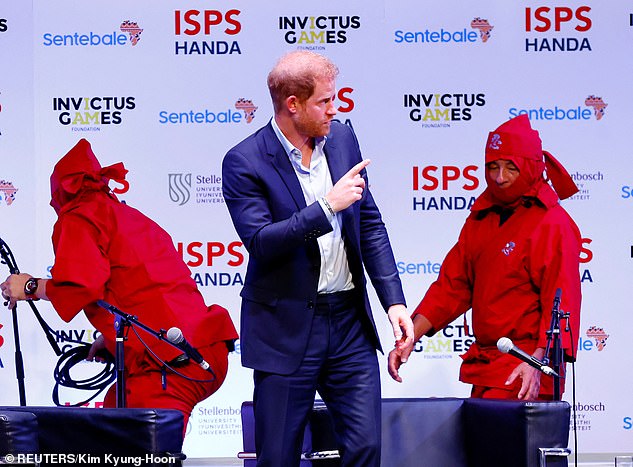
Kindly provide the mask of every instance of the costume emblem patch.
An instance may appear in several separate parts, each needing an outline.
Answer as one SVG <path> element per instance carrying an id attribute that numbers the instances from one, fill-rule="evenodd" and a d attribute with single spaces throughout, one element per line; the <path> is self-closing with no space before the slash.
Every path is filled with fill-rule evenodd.
<path id="1" fill-rule="evenodd" d="M 515 246 L 516 246 L 514 242 L 510 241 L 511 242 L 506 243 L 505 247 L 503 248 L 502 249 L 503 254 L 507 256 L 514 250 Z"/>

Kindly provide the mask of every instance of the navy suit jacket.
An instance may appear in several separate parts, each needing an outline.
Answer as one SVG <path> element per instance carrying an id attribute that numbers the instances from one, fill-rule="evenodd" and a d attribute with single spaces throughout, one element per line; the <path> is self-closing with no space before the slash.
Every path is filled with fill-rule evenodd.
<path id="1" fill-rule="evenodd" d="M 250 255 L 242 292 L 240 343 L 243 366 L 267 372 L 289 374 L 297 369 L 305 353 L 315 305 L 320 267 L 320 255 L 316 238 L 331 231 L 332 226 L 318 201 L 307 206 L 298 178 L 285 151 L 269 123 L 231 149 L 226 155 L 222 165 L 224 198 L 237 232 Z M 401 284 L 386 229 L 369 189 L 365 189 L 361 200 L 342 211 L 342 233 L 355 288 L 360 292 L 361 318 L 375 347 L 381 349 L 366 290 L 365 269 L 384 308 L 405 302 Z M 333 122 L 324 148 L 333 184 L 362 159 L 358 142 L 350 126 Z M 361 173 L 369 187 L 365 169 Z"/>

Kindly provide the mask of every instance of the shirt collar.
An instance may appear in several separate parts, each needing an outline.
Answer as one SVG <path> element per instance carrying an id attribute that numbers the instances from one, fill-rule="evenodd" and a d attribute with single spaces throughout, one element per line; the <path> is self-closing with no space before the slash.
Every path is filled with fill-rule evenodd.
<path id="1" fill-rule="evenodd" d="M 297 148 L 288 140 L 279 127 L 274 117 L 271 120 L 272 127 L 275 133 L 291 162 L 296 169 L 303 173 L 310 172 L 304 168 L 301 163 L 301 151 Z M 313 164 L 319 161 L 321 155 L 324 154 L 323 148 L 327 140 L 327 136 L 315 138 L 315 149 L 313 155 Z"/>

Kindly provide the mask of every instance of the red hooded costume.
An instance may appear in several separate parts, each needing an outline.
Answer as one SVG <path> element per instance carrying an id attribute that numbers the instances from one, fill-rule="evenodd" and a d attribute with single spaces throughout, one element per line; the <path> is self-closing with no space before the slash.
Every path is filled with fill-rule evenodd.
<path id="1" fill-rule="evenodd" d="M 570 314 L 571 335 L 563 331 L 566 323 L 561 322 L 561 336 L 566 360 L 575 361 L 579 333 L 581 296 L 579 270 L 581 239 L 578 227 L 558 202 L 577 192 L 575 184 L 563 167 L 548 153 L 542 151 L 538 132 L 530 128 L 529 117 L 522 115 L 503 124 L 489 135 L 486 147 L 486 163 L 501 159 L 512 161 L 520 171 L 518 177 L 509 188 L 501 188 L 487 177 L 487 188 L 476 201 L 455 245 L 444 260 L 438 277 L 414 312 L 424 316 L 434 325 L 430 335 L 443 328 L 471 308 L 475 341 L 463 356 L 460 380 L 480 387 L 506 389 L 505 382 L 519 362 L 513 355 L 501 353 L 495 345 L 500 337 L 509 337 L 515 345 L 531 355 L 537 347 L 545 348 L 556 288 L 562 289 L 561 310 Z M 542 377 L 539 396 L 546 399 L 553 394 L 553 377 Z M 508 397 L 516 398 L 521 385 L 518 378 Z M 543 176 L 544 169 L 552 183 L 554 190 Z M 494 397 L 502 397 L 496 391 Z"/>
<path id="2" fill-rule="evenodd" d="M 56 259 L 45 291 L 59 315 L 68 322 L 83 309 L 90 322 L 104 335 L 108 350 L 115 355 L 115 334 L 112 314 L 98 306 L 95 302 L 101 299 L 134 316 L 142 323 L 157 331 L 174 327 L 180 328 L 188 342 L 198 349 L 216 374 L 213 382 L 194 382 L 168 372 L 166 388 L 161 378 L 162 366 L 150 353 L 146 346 L 163 361 L 170 361 L 183 352 L 142 330 L 137 330 L 140 338 L 130 330 L 125 346 L 126 398 L 128 407 L 176 408 L 185 414 L 185 423 L 194 406 L 217 390 L 226 377 L 228 348 L 238 336 L 227 310 L 217 305 L 207 306 L 168 233 L 140 212 L 118 200 L 108 187 L 108 179 L 123 181 L 127 172 L 122 163 L 102 168 L 86 140 L 82 139 L 57 163 L 51 176 L 52 205 L 58 215 L 52 238 Z M 197 380 L 209 380 L 213 376 L 191 361 L 177 371 Z M 106 397 L 106 406 L 115 406 L 114 385 Z"/>

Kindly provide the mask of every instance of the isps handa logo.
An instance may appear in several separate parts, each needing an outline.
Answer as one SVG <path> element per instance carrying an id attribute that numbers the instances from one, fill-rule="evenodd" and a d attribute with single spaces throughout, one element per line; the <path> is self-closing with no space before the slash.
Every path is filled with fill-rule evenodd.
<path id="1" fill-rule="evenodd" d="M 461 45 L 472 44 L 480 42 L 485 43 L 491 38 L 494 27 L 488 20 L 480 17 L 475 17 L 470 22 L 469 27 L 465 27 L 457 29 L 444 27 L 430 29 L 408 30 L 397 29 L 394 33 L 394 42 L 397 44 L 420 44 L 425 45 L 454 44 Z"/>
<path id="2" fill-rule="evenodd" d="M 9 206 L 15 201 L 18 190 L 11 181 L 0 179 L 0 205 L 4 204 Z"/>
<path id="3" fill-rule="evenodd" d="M 47 47 L 114 47 L 131 45 L 136 46 L 139 42 L 143 30 L 136 21 L 128 20 L 124 20 L 119 24 L 117 28 L 110 32 L 96 32 L 92 31 L 84 32 L 57 33 L 47 32 L 42 35 L 43 39 L 42 44 Z"/>
<path id="4" fill-rule="evenodd" d="M 136 109 L 135 97 L 126 96 L 118 97 L 113 96 L 97 97 L 54 97 L 52 101 L 52 110 L 57 113 L 57 118 L 60 124 L 70 128 L 74 131 L 101 131 L 102 126 L 119 125 L 123 123 L 123 119 L 125 114 Z"/>
<path id="5" fill-rule="evenodd" d="M 242 242 L 236 240 L 231 242 L 213 241 L 200 241 L 178 242 L 177 249 L 186 265 L 191 269 L 193 278 L 200 287 L 237 286 L 243 286 L 243 272 L 246 256 L 246 251 Z"/>
<path id="6" fill-rule="evenodd" d="M 459 166 L 451 165 L 429 165 L 422 167 L 412 166 L 412 188 L 415 193 L 413 200 L 413 211 L 440 211 L 469 210 L 476 199 L 473 192 L 479 188 L 480 182 L 477 176 L 478 167 L 474 165 Z"/>
<path id="7" fill-rule="evenodd" d="M 472 120 L 474 110 L 482 108 L 486 105 L 485 93 L 445 93 L 408 93 L 403 95 L 403 106 L 408 112 L 408 117 L 410 121 L 419 123 L 422 128 L 449 128 L 453 124 Z"/>
<path id="8" fill-rule="evenodd" d="M 591 7 L 584 5 L 575 7 L 561 6 L 552 7 L 548 6 L 529 7 L 525 8 L 525 31 L 530 34 L 525 39 L 525 52 L 591 52 L 592 49 L 588 34 L 593 24 L 591 17 Z"/>
<path id="9" fill-rule="evenodd" d="M 279 30 L 283 32 L 284 41 L 288 44 L 297 45 L 299 49 L 320 50 L 324 50 L 328 45 L 343 44 L 347 43 L 349 39 L 349 35 L 351 31 L 358 30 L 361 26 L 361 18 L 357 15 L 317 15 L 313 16 L 279 16 L 278 25 Z"/>
<path id="10" fill-rule="evenodd" d="M 190 173 L 173 173 L 168 175 L 168 185 L 169 197 L 172 202 L 180 206 L 187 204 L 193 198 L 195 204 L 211 206 L 224 204 L 224 199 L 222 194 L 221 177 L 214 174 L 196 175 L 195 177 Z"/>
<path id="11" fill-rule="evenodd" d="M 222 10 L 202 10 L 193 9 L 189 10 L 174 10 L 174 33 L 177 38 L 175 42 L 175 55 L 230 55 L 242 53 L 239 42 L 235 39 L 242 29 L 242 25 L 239 18 L 241 11 L 236 9 Z"/>
<path id="12" fill-rule="evenodd" d="M 258 107 L 251 99 L 241 97 L 226 107 L 218 109 L 201 108 L 195 109 L 189 109 L 182 111 L 161 110 L 159 113 L 159 123 L 167 125 L 208 125 L 241 124 L 244 122 L 248 124 L 252 123 L 255 118 Z"/>

